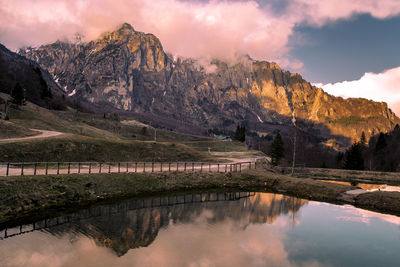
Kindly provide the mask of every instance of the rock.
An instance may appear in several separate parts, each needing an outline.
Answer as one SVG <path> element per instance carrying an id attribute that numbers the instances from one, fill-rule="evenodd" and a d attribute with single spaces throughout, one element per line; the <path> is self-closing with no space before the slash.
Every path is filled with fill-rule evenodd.
<path id="1" fill-rule="evenodd" d="M 339 194 L 339 195 L 337 198 L 337 200 L 346 202 L 350 203 L 354 203 L 356 202 L 356 198 L 361 194 L 363 194 L 368 193 L 368 192 L 362 189 L 353 189 L 355 190 L 350 190 Z"/>
<path id="2" fill-rule="evenodd" d="M 101 108 L 105 108 L 105 103 L 114 108 L 122 110 L 161 116 L 207 128 L 233 128 L 244 120 L 250 124 L 261 124 L 266 123 L 290 125 L 293 110 L 298 118 L 314 123 L 305 126 L 314 128 L 323 136 L 339 135 L 358 139 L 362 131 L 367 133 L 390 130 L 392 126 L 400 121 L 385 103 L 379 103 L 363 99 L 346 99 L 332 96 L 313 86 L 299 75 L 284 71 L 275 62 L 255 61 L 248 57 L 242 57 L 233 65 L 214 59 L 210 64 L 215 71 L 209 72 L 194 59 L 173 59 L 164 52 L 161 42 L 153 35 L 135 31 L 131 25 L 125 23 L 118 30 L 104 34 L 102 38 L 87 43 L 75 44 L 58 42 L 19 53 L 37 62 L 52 75 L 71 97 L 80 99 L 94 104 Z"/>

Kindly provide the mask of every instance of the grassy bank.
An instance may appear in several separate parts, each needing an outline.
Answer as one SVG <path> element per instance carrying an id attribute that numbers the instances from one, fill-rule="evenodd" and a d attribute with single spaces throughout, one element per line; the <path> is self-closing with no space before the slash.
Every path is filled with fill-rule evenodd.
<path id="1" fill-rule="evenodd" d="M 199 152 L 185 145 L 165 142 L 147 142 L 128 140 L 109 140 L 71 135 L 66 136 L 46 139 L 38 139 L 20 142 L 8 143 L 0 143 L 0 162 L 59 161 L 167 161 L 182 161 L 184 160 L 197 161 L 210 159 L 207 155 Z"/>
<path id="2" fill-rule="evenodd" d="M 37 135 L 38 133 L 20 125 L 12 123 L 12 122 L 0 119 L 0 139 L 8 138 L 23 137 Z"/>
<path id="3" fill-rule="evenodd" d="M 295 176 L 301 178 L 327 179 L 333 179 L 341 181 L 354 182 L 360 182 L 380 184 L 384 183 L 391 185 L 400 185 L 400 173 L 390 172 L 367 171 L 353 170 L 338 169 L 316 168 L 297 168 L 295 171 Z M 279 168 L 286 174 L 291 173 L 291 168 Z"/>
<path id="4" fill-rule="evenodd" d="M 251 171 L 244 173 L 161 173 L 147 174 L 134 173 L 128 174 L 108 174 L 41 176 L 5 177 L 0 178 L 0 226 L 7 222 L 23 218 L 33 219 L 51 215 L 55 211 L 66 210 L 100 202 L 145 195 L 194 190 L 219 189 L 223 190 L 276 192 L 307 199 L 337 203 L 337 197 L 340 193 L 356 188 L 350 186 L 320 182 L 310 179 L 293 178 L 273 173 Z M 363 198 L 359 206 L 392 213 L 400 215 L 400 195 L 394 197 L 391 193 L 390 197 L 393 204 L 389 207 L 381 207 L 374 200 L 373 205 L 368 205 L 368 201 Z M 385 202 L 388 195 L 382 194 L 379 199 Z"/>

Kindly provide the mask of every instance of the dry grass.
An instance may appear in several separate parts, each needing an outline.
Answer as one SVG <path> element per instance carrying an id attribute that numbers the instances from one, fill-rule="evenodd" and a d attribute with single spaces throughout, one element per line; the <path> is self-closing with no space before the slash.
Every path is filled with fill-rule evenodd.
<path id="1" fill-rule="evenodd" d="M 385 183 L 392 185 L 400 185 L 400 173 L 388 172 L 364 171 L 337 169 L 311 168 L 303 168 L 299 169 L 296 169 L 295 174 L 296 177 L 304 178 L 304 177 L 320 179 L 335 179 L 343 181 L 356 182 L 374 183 L 378 184 Z M 284 171 L 284 173 L 290 173 L 290 168 L 282 168 Z"/>

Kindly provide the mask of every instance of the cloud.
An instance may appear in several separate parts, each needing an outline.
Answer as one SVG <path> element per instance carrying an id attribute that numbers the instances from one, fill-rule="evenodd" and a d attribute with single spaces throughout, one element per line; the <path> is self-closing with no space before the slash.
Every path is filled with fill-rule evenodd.
<path id="1" fill-rule="evenodd" d="M 359 80 L 338 82 L 333 84 L 314 84 L 315 86 L 320 87 L 325 91 L 335 96 L 350 97 L 360 97 L 380 101 L 387 102 L 390 108 L 398 115 L 400 115 L 400 67 L 390 69 L 378 74 L 374 73 L 365 73 Z"/>
<path id="2" fill-rule="evenodd" d="M 131 23 L 136 30 L 152 33 L 159 37 L 166 51 L 183 57 L 206 58 L 215 57 L 226 60 L 235 59 L 238 54 L 247 54 L 258 60 L 277 61 L 282 67 L 297 71 L 302 70 L 303 63 L 291 57 L 289 39 L 296 25 L 305 24 L 317 26 L 340 19 L 347 19 L 357 13 L 368 13 L 377 18 L 387 18 L 400 13 L 400 7 L 397 0 L 325 0 L 288 0 L 287 3 L 273 0 L 260 4 L 256 1 L 221 1 L 217 0 L 203 1 L 161 0 L 156 1 L 138 0 L 61 0 L 57 1 L 49 0 L 0 0 L 0 41 L 13 50 L 23 46 L 35 46 L 56 41 L 58 39 L 71 39 L 76 32 L 84 33 L 86 40 L 96 39 L 103 32 L 112 30 L 124 22 Z"/>
<path id="3" fill-rule="evenodd" d="M 348 19 L 357 14 L 369 14 L 373 17 L 380 19 L 390 18 L 399 14 L 400 12 L 400 6 L 398 0 L 382 0 L 378 1 L 374 0 L 323 0 L 325 1 L 317 0 L 296 0 L 291 2 L 290 0 L 288 10 L 293 12 L 291 19 L 312 25 L 318 26 L 322 26 L 327 23 L 341 19 Z"/>

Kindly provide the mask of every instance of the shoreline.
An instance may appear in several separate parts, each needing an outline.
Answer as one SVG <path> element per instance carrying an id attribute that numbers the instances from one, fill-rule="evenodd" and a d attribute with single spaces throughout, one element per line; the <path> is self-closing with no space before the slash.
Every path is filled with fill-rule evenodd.
<path id="1" fill-rule="evenodd" d="M 202 173 L 198 172 L 188 173 L 173 172 L 169 173 L 130 173 L 57 175 L 39 176 L 24 176 L 0 177 L 0 228 L 23 222 L 30 222 L 59 214 L 71 212 L 94 205 L 108 204 L 126 199 L 147 197 L 155 195 L 210 190 L 266 192 L 286 195 L 311 200 L 339 204 L 350 204 L 356 207 L 399 216 L 400 212 L 400 192 L 373 192 L 360 195 L 350 200 L 340 199 L 341 195 L 348 191 L 356 189 L 358 187 L 322 182 L 309 178 L 297 178 L 259 170 L 252 170 L 239 173 Z"/>

